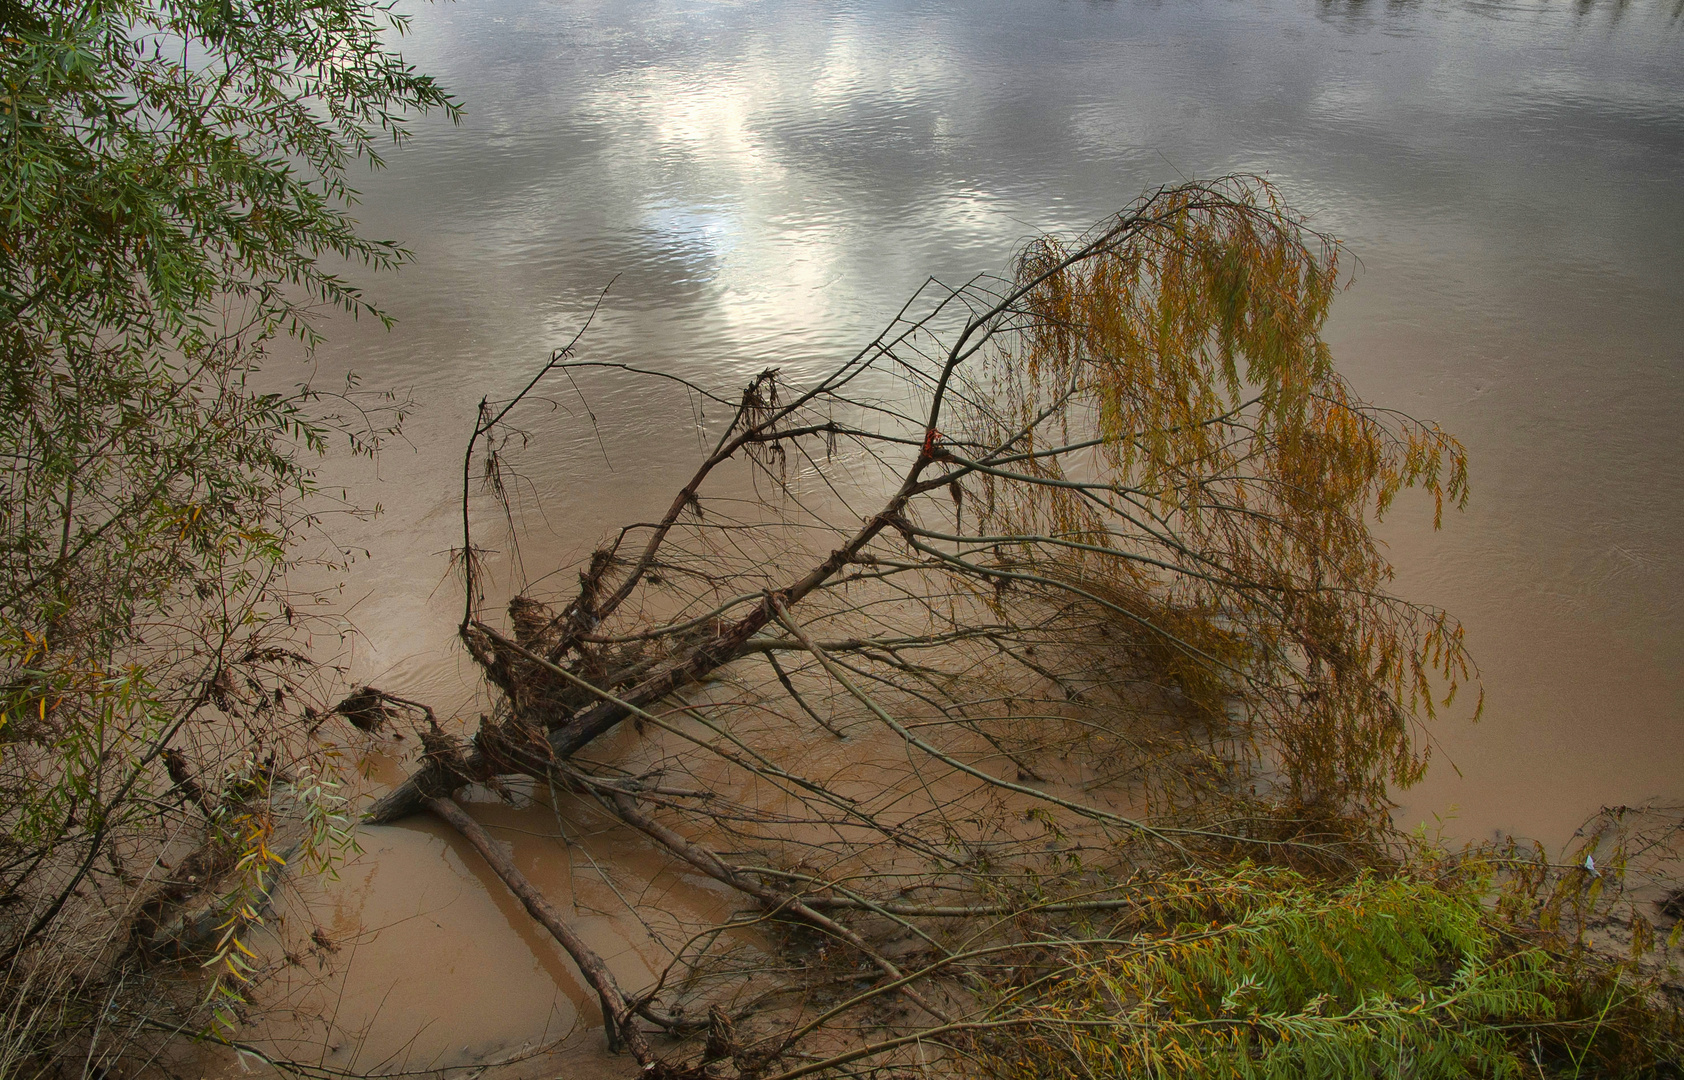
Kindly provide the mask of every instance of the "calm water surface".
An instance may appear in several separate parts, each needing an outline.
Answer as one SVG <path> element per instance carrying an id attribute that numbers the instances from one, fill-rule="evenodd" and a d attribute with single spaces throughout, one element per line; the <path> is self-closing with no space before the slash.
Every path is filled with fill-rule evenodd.
<path id="1" fill-rule="evenodd" d="M 472 710 L 473 675 L 453 645 L 454 587 L 444 582 L 461 442 L 481 395 L 506 396 L 574 329 L 602 286 L 616 282 L 585 349 L 724 386 L 766 366 L 817 372 L 870 337 L 927 274 L 958 278 L 1004 266 L 1018 240 L 1039 230 L 1078 230 L 1157 184 L 1240 171 L 1263 174 L 1361 260 L 1328 328 L 1343 370 L 1370 399 L 1442 422 L 1468 444 L 1476 483 L 1471 507 L 1432 535 L 1416 505 L 1386 523 L 1403 595 L 1450 608 L 1465 620 L 1489 693 L 1485 720 L 1441 722 L 1434 771 L 1401 799 L 1404 823 L 1450 814 L 1454 837 L 1513 832 L 1558 844 L 1599 805 L 1684 797 L 1684 3 L 1666 0 L 1517 3 L 1258 0 L 927 2 L 464 0 L 417 10 L 405 53 L 469 103 L 463 126 L 434 123 L 363 186 L 365 229 L 412 245 L 416 265 L 370 285 L 400 325 L 334 324 L 318 362 L 327 373 L 353 367 L 370 385 L 410 387 L 425 407 L 356 494 L 387 512 L 353 541 L 373 552 L 354 582 L 357 675 L 448 709 Z M 588 551 L 604 530 L 663 505 L 698 449 L 681 402 L 601 379 L 589 389 L 602 443 L 574 401 L 564 401 L 527 458 L 527 565 L 548 567 Z"/>

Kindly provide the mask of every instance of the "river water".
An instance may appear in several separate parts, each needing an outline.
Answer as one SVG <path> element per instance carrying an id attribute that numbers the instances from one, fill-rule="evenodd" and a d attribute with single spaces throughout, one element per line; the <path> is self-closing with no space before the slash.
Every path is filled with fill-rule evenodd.
<path id="1" fill-rule="evenodd" d="M 1040 231 L 1078 230 L 1160 184 L 1239 171 L 1266 175 L 1313 224 L 1344 239 L 1356 274 L 1327 327 L 1341 368 L 1368 399 L 1441 422 L 1469 447 L 1474 500 L 1435 535 L 1421 506 L 1403 504 L 1382 528 L 1398 567 L 1397 591 L 1460 615 L 1484 672 L 1485 719 L 1445 718 L 1428 780 L 1400 795 L 1399 822 L 1435 821 L 1454 839 L 1514 833 L 1558 845 L 1599 805 L 1684 799 L 1684 6 L 1679 0 L 1484 2 L 1472 0 L 964 0 L 465 0 L 417 9 L 403 51 L 467 101 L 463 125 L 434 120 L 362 186 L 364 230 L 410 244 L 416 263 L 369 286 L 399 325 L 329 322 L 320 380 L 354 369 L 367 385 L 410 389 L 422 406 L 373 470 L 347 470 L 353 498 L 383 504 L 383 517 L 342 537 L 367 551 L 346 597 L 362 636 L 345 653 L 356 678 L 471 716 L 474 676 L 453 642 L 457 595 L 443 554 L 455 541 L 460 447 L 481 396 L 509 396 L 614 282 L 582 348 L 586 357 L 639 363 L 726 388 L 767 366 L 817 372 L 868 339 L 928 274 L 956 280 L 1004 267 L 1019 240 Z M 466 1011 L 415 996 L 401 941 L 366 947 L 364 1016 L 427 1017 L 427 1033 L 393 1061 L 462 1062 L 571 1022 L 549 999 L 583 1000 L 558 954 L 432 830 L 372 833 L 339 910 L 346 926 L 425 917 Z M 529 568 L 551 568 L 588 552 L 605 530 L 663 507 L 698 447 L 681 400 L 601 378 L 564 398 L 522 459 L 523 556 Z M 537 865 L 553 841 L 515 838 Z M 480 1008 L 507 995 L 526 1007 Z"/>

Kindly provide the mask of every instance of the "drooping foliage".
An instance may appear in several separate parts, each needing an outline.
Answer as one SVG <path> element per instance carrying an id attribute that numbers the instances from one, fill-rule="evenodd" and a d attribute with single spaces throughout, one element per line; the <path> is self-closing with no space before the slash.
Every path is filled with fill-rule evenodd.
<path id="1" fill-rule="evenodd" d="M 1411 784 L 1424 770 L 1427 744 L 1412 728 L 1415 715 L 1430 719 L 1475 674 L 1458 624 L 1441 612 L 1402 602 L 1384 592 L 1392 571 L 1370 529 L 1404 488 L 1421 488 L 1433 499 L 1435 527 L 1446 504 L 1460 508 L 1469 495 L 1462 445 L 1436 426 L 1366 404 L 1335 370 L 1321 330 L 1337 290 L 1339 248 L 1284 210 L 1265 184 L 1236 182 L 1227 190 L 1193 187 L 1164 191 L 1130 212 L 1124 236 L 1035 241 L 1020 258 L 1016 283 L 1027 292 L 984 378 L 990 407 L 970 410 L 970 438 L 987 446 L 1021 432 L 1010 452 L 982 472 L 982 528 L 995 534 L 989 542 L 1146 623 L 1214 721 L 1229 713 L 1274 757 L 1297 803 L 1338 809 L 1351 802 L 1380 805 L 1386 784 Z"/>

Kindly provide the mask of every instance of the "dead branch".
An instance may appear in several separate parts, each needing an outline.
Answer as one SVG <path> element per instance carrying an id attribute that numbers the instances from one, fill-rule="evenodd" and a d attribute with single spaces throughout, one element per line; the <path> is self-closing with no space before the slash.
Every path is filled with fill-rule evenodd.
<path id="1" fill-rule="evenodd" d="M 621 1041 L 644 1069 L 653 1069 L 656 1059 L 646 1037 L 634 1022 L 634 1011 L 604 962 L 549 902 L 537 891 L 484 829 L 453 801 L 445 798 L 433 798 L 426 802 L 427 809 L 451 826 L 467 840 L 520 901 L 530 915 L 544 927 L 569 955 L 599 996 L 610 1047 L 617 1050 Z"/>

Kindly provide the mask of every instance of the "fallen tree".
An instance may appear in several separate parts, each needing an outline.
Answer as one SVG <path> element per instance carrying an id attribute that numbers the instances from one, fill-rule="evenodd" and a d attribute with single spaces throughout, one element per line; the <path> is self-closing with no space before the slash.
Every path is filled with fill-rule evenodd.
<path id="1" fill-rule="evenodd" d="M 611 1042 L 623 1038 L 644 1069 L 699 1075 L 728 1059 L 740 1076 L 794 1076 L 940 1058 L 949 1072 L 1081 1071 L 1242 1057 L 1288 1073 L 1317 1065 L 1293 1033 L 1316 1025 L 1332 1049 L 1393 1046 L 1421 1061 L 1499 1068 L 1515 1048 L 1488 1028 L 1493 1017 L 1535 1014 L 1552 1000 L 1548 972 L 1485 932 L 1472 892 L 1388 893 L 1363 875 L 1399 865 L 1386 828 L 1387 791 L 1421 776 L 1430 744 L 1417 727 L 1478 678 L 1454 618 L 1388 594 L 1390 569 L 1368 527 L 1406 487 L 1426 493 L 1435 519 L 1468 497 L 1463 448 L 1434 425 L 1365 404 L 1338 375 L 1319 333 L 1338 285 L 1337 246 L 1282 207 L 1266 182 L 1242 178 L 1162 189 L 1072 242 L 1043 237 L 1024 246 L 1010 277 L 924 285 L 886 331 L 823 377 L 796 383 L 769 369 L 733 399 L 669 375 L 557 351 L 518 397 L 482 410 L 464 456 L 461 638 L 497 693 L 498 706 L 467 742 L 432 726 L 418 771 L 368 810 L 374 824 L 430 809 L 499 863 L 452 797 L 474 783 L 507 793 L 511 776 L 618 820 L 749 905 L 733 921 L 679 935 L 655 985 L 629 994 L 524 880 L 497 870 L 597 988 Z M 544 379 L 611 368 L 666 381 L 727 421 L 659 519 L 628 525 L 593 554 L 569 596 L 520 588 L 501 628 L 484 614 L 490 565 L 471 535 L 477 475 L 489 499 L 506 500 L 510 416 Z M 1368 981 L 1305 962 L 1290 993 L 1247 1005 L 1256 933 L 1275 934 L 1277 958 L 1374 939 Z M 1170 955 L 1209 938 L 1235 982 L 1175 985 L 1189 1004 L 1153 1006 Z M 1479 994 L 1430 985 L 1431 1009 L 1398 1004 L 1429 958 Z M 639 1022 L 706 1045 L 658 1058 Z M 1253 925 L 1283 903 L 1323 911 L 1321 922 Z M 1095 1051 L 1098 1027 L 1129 1033 L 1124 1050 Z M 1059 989 L 1112 973 L 1076 1000 Z M 1211 868 L 1255 867 L 1219 881 Z M 629 720 L 636 734 L 601 739 Z"/>

